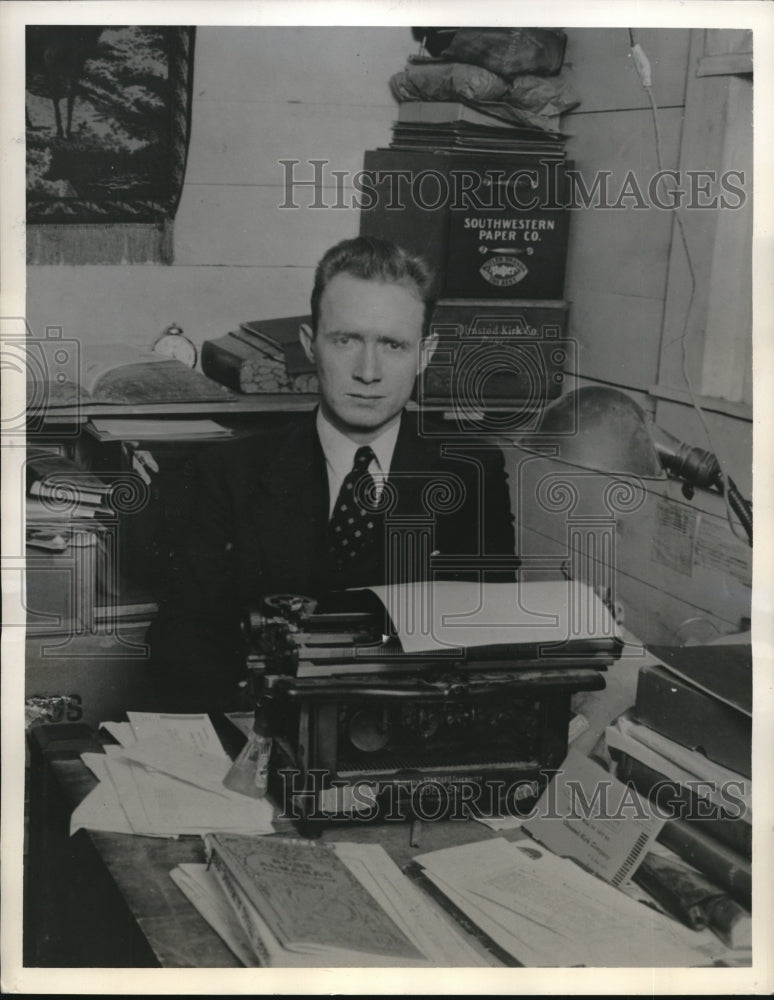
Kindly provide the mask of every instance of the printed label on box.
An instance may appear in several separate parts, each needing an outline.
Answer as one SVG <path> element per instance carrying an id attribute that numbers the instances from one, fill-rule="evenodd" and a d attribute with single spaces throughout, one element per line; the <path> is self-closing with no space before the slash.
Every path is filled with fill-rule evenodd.
<path id="1" fill-rule="evenodd" d="M 694 539 L 696 532 L 697 516 L 679 504 L 667 499 L 660 498 L 656 503 L 655 524 L 651 552 L 651 560 L 689 577 L 692 577 Z"/>

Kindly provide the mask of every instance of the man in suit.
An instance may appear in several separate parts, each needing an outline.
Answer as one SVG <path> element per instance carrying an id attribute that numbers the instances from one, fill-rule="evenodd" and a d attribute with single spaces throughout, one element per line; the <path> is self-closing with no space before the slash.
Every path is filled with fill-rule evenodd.
<path id="1" fill-rule="evenodd" d="M 430 277 L 423 262 L 387 241 L 361 237 L 340 243 L 325 254 L 317 268 L 311 303 L 311 324 L 299 330 L 304 350 L 316 366 L 320 388 L 320 407 L 280 430 L 214 447 L 201 461 L 188 540 L 181 553 L 172 589 L 148 638 L 170 709 L 189 711 L 227 707 L 244 672 L 245 650 L 239 624 L 246 610 L 275 592 L 316 596 L 347 588 L 439 577 L 432 560 L 445 561 L 447 576 L 470 570 L 501 578 L 513 573 L 514 530 L 503 457 L 498 449 L 443 444 L 418 432 L 416 416 L 405 411 L 417 378 L 432 354 Z M 411 543 L 418 529 L 425 544 Z"/>

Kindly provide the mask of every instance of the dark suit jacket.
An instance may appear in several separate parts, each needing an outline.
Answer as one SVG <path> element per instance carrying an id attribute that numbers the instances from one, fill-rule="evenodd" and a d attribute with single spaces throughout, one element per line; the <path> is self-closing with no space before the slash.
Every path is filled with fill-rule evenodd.
<path id="1" fill-rule="evenodd" d="M 168 708 L 180 711 L 207 710 L 225 706 L 244 671 L 245 650 L 239 625 L 246 609 L 259 606 L 261 597 L 275 593 L 296 593 L 317 597 L 331 590 L 386 582 L 383 559 L 376 562 L 358 579 L 340 577 L 330 559 L 327 544 L 329 502 L 326 463 L 311 413 L 290 426 L 264 435 L 222 444 L 206 452 L 199 464 L 189 530 L 173 572 L 171 590 L 149 634 L 154 664 Z M 498 449 L 443 444 L 438 438 L 419 436 L 414 416 L 403 414 L 388 480 L 397 499 L 389 521 L 411 531 L 411 525 L 432 525 L 431 548 L 444 556 L 481 557 L 514 556 L 514 527 L 503 457 Z M 409 560 L 392 572 L 391 581 L 417 578 L 424 570 Z M 457 575 L 453 566 L 446 575 Z"/>

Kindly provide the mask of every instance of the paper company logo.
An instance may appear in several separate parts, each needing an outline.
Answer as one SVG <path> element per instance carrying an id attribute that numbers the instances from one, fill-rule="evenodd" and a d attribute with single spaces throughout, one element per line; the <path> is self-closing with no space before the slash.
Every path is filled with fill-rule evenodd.
<path id="1" fill-rule="evenodd" d="M 524 278 L 528 272 L 527 267 L 519 260 L 501 256 L 497 256 L 489 259 L 481 266 L 480 273 L 490 284 L 500 287 L 514 285 Z"/>

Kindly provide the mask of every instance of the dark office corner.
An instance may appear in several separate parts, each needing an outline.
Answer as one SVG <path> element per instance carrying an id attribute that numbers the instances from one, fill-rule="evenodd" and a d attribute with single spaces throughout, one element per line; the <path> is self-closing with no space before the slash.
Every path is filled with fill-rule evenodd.
<path id="1" fill-rule="evenodd" d="M 101 751 L 88 725 L 64 723 L 32 729 L 30 736 L 29 844 L 25 859 L 23 952 L 25 966 L 70 968 L 93 965 L 95 955 L 103 967 L 144 967 L 157 965 L 150 947 L 123 902 L 109 873 L 99 864 L 93 843 L 84 830 L 69 836 L 69 820 L 73 805 L 64 795 L 52 769 L 80 765 L 80 753 Z"/>

